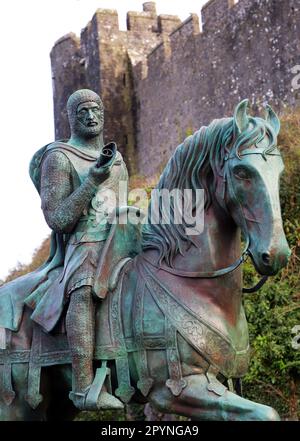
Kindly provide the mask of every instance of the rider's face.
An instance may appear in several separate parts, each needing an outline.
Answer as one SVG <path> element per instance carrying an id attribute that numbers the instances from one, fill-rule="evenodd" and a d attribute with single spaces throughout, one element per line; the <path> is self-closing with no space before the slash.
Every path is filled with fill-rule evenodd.
<path id="1" fill-rule="evenodd" d="M 79 135 L 86 137 L 93 137 L 99 135 L 103 130 L 103 113 L 98 104 L 93 102 L 86 102 L 79 105 L 76 112 L 76 130 Z"/>

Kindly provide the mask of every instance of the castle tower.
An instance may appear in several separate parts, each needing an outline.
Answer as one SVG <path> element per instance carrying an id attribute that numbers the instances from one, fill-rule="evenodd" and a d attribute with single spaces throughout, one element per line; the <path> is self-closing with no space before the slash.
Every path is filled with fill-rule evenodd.
<path id="1" fill-rule="evenodd" d="M 138 103 L 135 96 L 133 67 L 138 63 L 145 60 L 152 49 L 162 42 L 162 37 L 182 23 L 177 16 L 157 16 L 155 2 L 144 2 L 142 12 L 127 12 L 127 32 L 119 30 L 117 10 L 98 9 L 91 20 L 81 33 L 80 39 L 73 34 L 68 34 L 56 42 L 51 52 L 55 122 L 55 133 L 56 139 L 64 139 L 69 137 L 69 129 L 65 107 L 68 96 L 78 88 L 89 88 L 100 94 L 105 106 L 105 141 L 115 140 L 121 152 L 127 159 L 131 173 L 135 173 L 136 128 L 135 123 Z"/>

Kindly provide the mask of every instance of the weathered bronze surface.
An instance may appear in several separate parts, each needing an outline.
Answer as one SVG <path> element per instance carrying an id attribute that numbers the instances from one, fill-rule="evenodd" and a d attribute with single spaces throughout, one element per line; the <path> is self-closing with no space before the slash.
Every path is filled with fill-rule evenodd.
<path id="1" fill-rule="evenodd" d="M 50 258 L 41 268 L 0 288 L 0 325 L 5 333 L 6 345 L 0 352 L 0 420 L 63 419 L 71 418 L 78 409 L 121 408 L 123 403 L 149 401 L 161 412 L 178 414 L 199 420 L 278 420 L 278 414 L 274 409 L 245 399 L 240 395 L 240 380 L 247 371 L 249 356 L 248 328 L 242 304 L 241 263 L 250 254 L 258 273 L 266 276 L 275 275 L 287 262 L 290 252 L 282 227 L 279 197 L 279 177 L 284 168 L 280 153 L 276 145 L 280 124 L 277 115 L 269 107 L 266 118 L 250 117 L 247 112 L 248 100 L 241 102 L 237 107 L 233 118 L 216 120 L 185 140 L 176 150 L 161 176 L 157 189 L 205 190 L 204 232 L 187 236 L 185 222 L 177 224 L 172 216 L 169 224 L 152 222 L 150 205 L 148 223 L 123 223 L 123 217 L 144 218 L 138 209 L 127 206 L 126 190 L 118 198 L 117 222 L 111 224 L 107 215 L 112 215 L 108 198 L 100 197 L 107 188 L 119 194 L 119 181 L 127 181 L 126 167 L 114 143 L 103 146 L 103 108 L 100 98 L 90 90 L 73 93 L 68 102 L 68 113 L 72 136 L 68 141 L 52 143 L 38 151 L 31 162 L 30 174 L 41 197 L 44 215 L 53 232 Z M 156 211 L 162 215 L 166 207 L 161 199 Z M 245 240 L 245 251 L 241 254 L 241 230 Z"/>

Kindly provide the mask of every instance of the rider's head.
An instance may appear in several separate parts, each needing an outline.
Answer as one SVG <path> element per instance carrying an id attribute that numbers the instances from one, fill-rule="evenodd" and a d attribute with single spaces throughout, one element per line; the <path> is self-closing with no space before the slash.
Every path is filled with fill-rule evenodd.
<path id="1" fill-rule="evenodd" d="M 73 93 L 69 98 L 67 104 L 67 110 L 71 132 L 72 135 L 76 135 L 83 138 L 91 138 L 99 135 L 103 131 L 104 121 L 104 111 L 103 104 L 99 96 L 94 92 L 88 89 L 82 89 Z"/>

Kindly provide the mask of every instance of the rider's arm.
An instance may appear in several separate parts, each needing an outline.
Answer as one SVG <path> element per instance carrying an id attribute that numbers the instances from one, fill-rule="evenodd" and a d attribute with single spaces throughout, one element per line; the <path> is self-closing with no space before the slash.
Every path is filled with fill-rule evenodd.
<path id="1" fill-rule="evenodd" d="M 61 152 L 49 152 L 42 165 L 41 182 L 41 191 L 42 209 L 47 223 L 51 229 L 58 233 L 68 233 L 72 231 L 82 215 L 84 209 L 88 207 L 90 201 L 97 190 L 97 184 L 89 177 L 73 192 L 72 174 L 71 165 L 69 159 Z"/>

